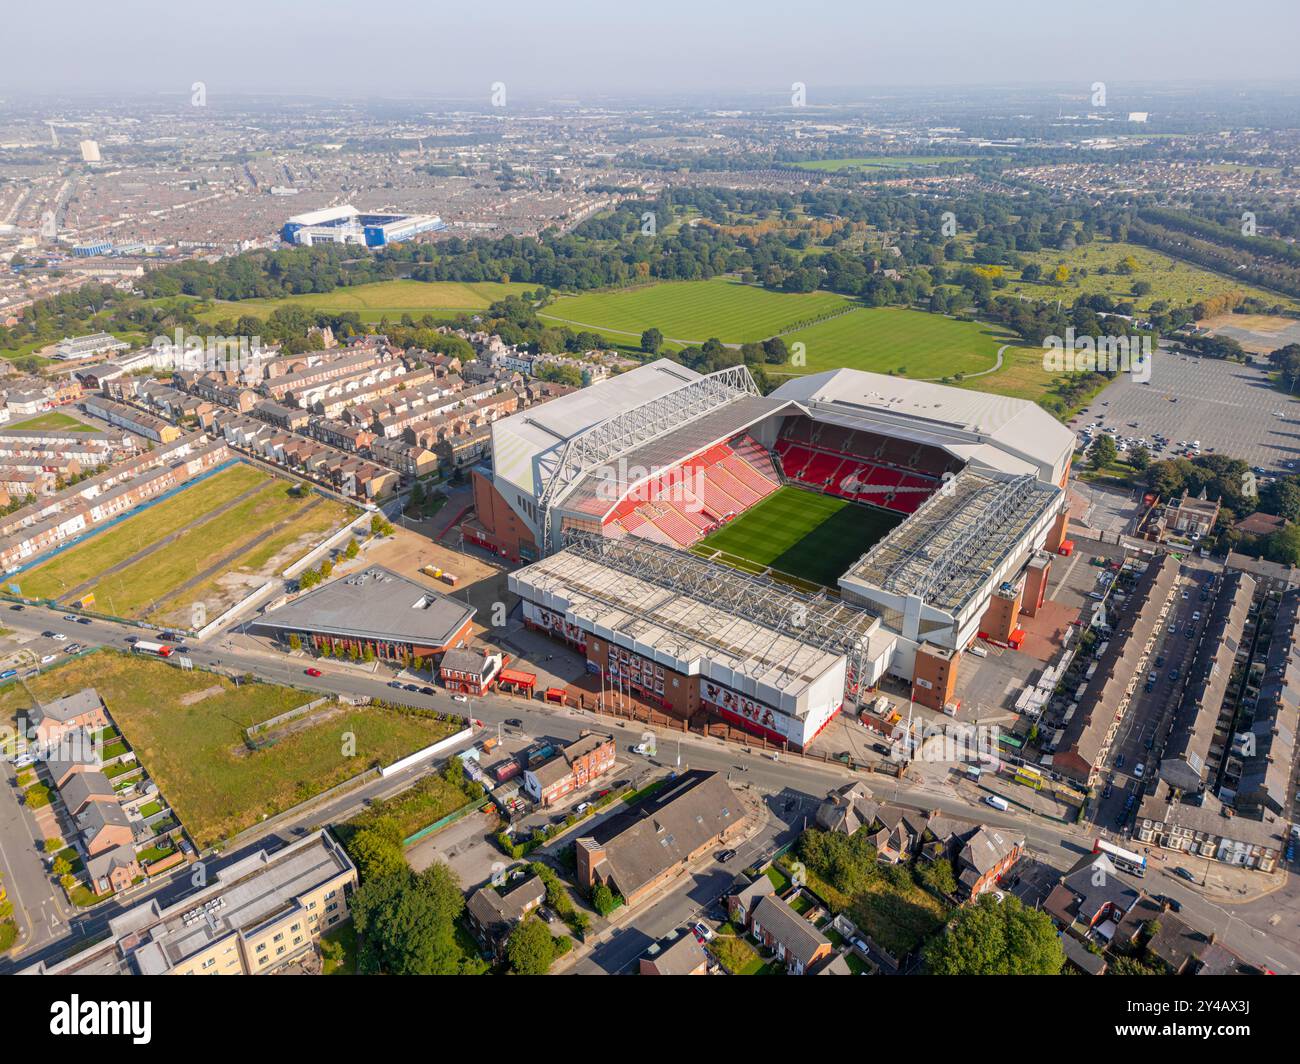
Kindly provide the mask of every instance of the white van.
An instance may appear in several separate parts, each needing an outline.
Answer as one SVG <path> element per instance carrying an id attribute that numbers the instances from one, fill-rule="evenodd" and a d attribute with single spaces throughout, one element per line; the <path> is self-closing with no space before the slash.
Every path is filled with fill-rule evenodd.
<path id="1" fill-rule="evenodd" d="M 1006 800 L 996 795 L 991 795 L 985 798 L 985 802 L 990 806 L 1000 811 L 1004 812 L 1009 811 L 1009 805 Z"/>
<path id="2" fill-rule="evenodd" d="M 987 658 L 989 653 L 987 649 L 977 643 L 969 647 L 967 652 L 978 658 Z"/>

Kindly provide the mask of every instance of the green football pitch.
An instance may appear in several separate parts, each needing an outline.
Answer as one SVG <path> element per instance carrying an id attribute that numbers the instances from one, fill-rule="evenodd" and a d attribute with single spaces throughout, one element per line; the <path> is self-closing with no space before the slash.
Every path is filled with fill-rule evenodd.
<path id="1" fill-rule="evenodd" d="M 903 519 L 902 515 L 888 513 L 822 494 L 786 485 L 693 547 L 696 552 L 705 555 L 721 552 L 719 560 L 751 572 L 768 567 L 806 582 L 832 587 L 849 566 Z"/>

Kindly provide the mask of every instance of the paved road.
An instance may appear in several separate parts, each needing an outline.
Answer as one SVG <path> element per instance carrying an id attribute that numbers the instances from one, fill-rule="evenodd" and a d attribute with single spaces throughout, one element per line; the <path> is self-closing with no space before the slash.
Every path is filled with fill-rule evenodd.
<path id="1" fill-rule="evenodd" d="M 1070 827 L 1025 815 L 1003 814 L 979 804 L 976 793 L 962 793 L 955 784 L 914 783 L 877 775 L 867 780 L 879 800 L 980 820 L 1024 835 L 1028 849 L 1039 859 L 1064 870 L 1090 851 L 1094 829 Z M 1278 922 L 1293 930 L 1286 937 L 1248 926 L 1244 917 L 1267 909 L 1267 898 L 1243 910 L 1214 904 L 1161 867 L 1148 876 L 1147 889 L 1179 899 L 1189 917 L 1247 959 L 1285 973 L 1300 972 L 1300 934 L 1295 933 L 1297 901 L 1287 889 L 1279 893 L 1273 906 L 1285 906 Z M 766 794 L 778 795 L 806 802 L 798 813 L 815 811 L 812 803 L 855 774 L 841 767 L 784 756 L 775 763 L 770 754 L 691 735 L 682 740 L 682 765 L 725 772 Z M 236 649 L 220 642 L 190 649 L 195 664 L 328 693 L 396 697 L 386 686 L 387 676 L 320 662 L 323 677 L 306 677 L 302 661 L 275 654 Z M 643 729 L 575 710 L 501 696 L 472 699 L 468 705 L 455 703 L 443 692 L 431 696 L 402 692 L 403 701 L 444 711 L 456 708 L 490 725 L 517 717 L 528 734 L 562 740 L 575 739 L 583 728 L 597 727 L 613 732 L 624 749 L 639 741 Z M 629 925 L 632 932 L 649 940 L 676 925 L 672 922 L 713 901 L 708 895 L 745 864 L 744 854 L 726 867 L 710 866 L 641 914 Z M 412 783 L 425 770 L 419 766 L 397 778 L 373 783 L 276 826 L 272 834 L 241 847 L 241 853 L 264 846 L 275 848 L 317 826 L 353 816 L 366 802 L 395 792 Z M 53 611 L 30 607 L 22 612 L 4 612 L 6 626 L 30 632 L 61 631 L 83 643 L 125 648 L 131 627 L 98 621 L 82 625 Z M 81 939 L 100 931 L 121 905 L 113 901 L 52 931 L 23 958 L 27 964 L 37 956 L 56 956 L 70 949 L 69 934 Z M 636 940 L 630 937 L 626 946 L 598 949 L 595 962 L 604 972 L 628 966 Z M 166 904 L 193 889 L 184 875 L 158 892 Z M 675 763 L 676 744 L 666 738 L 660 745 L 662 761 Z M 7 837 L 0 833 L 7 860 L 17 867 L 17 855 L 9 853 Z M 760 846 L 785 837 L 779 832 L 769 838 L 760 835 Z M 36 893 L 23 901 L 28 908 L 41 904 Z"/>

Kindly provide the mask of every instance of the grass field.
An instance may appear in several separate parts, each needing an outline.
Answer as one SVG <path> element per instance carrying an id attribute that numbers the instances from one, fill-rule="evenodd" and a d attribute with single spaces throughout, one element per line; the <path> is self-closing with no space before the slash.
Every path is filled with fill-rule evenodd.
<path id="1" fill-rule="evenodd" d="M 85 585 L 94 590 L 97 608 L 121 617 L 149 617 L 163 623 L 190 626 L 193 603 L 203 602 L 205 617 L 214 618 L 273 572 L 284 568 L 349 517 L 348 507 L 308 493 L 300 497 L 290 493 L 290 483 L 241 463 L 193 486 L 70 549 L 17 578 L 26 596 L 57 598 Z M 163 547 L 139 558 L 134 556 L 167 534 L 176 536 Z M 205 575 L 210 567 L 226 563 L 220 571 Z"/>
<path id="2" fill-rule="evenodd" d="M 1037 300 L 1073 302 L 1080 295 L 1105 294 L 1118 301 L 1133 300 L 1138 307 L 1145 309 L 1154 301 L 1163 300 L 1173 307 L 1185 306 L 1230 292 L 1238 292 L 1264 300 L 1267 304 L 1300 305 L 1297 301 L 1178 260 L 1136 244 L 1099 239 L 1067 251 L 1050 249 L 1032 253 L 1021 253 L 1027 262 L 1036 263 L 1047 278 L 1062 264 L 1070 271 L 1070 278 L 1062 285 L 1021 281 L 1017 269 L 1006 268 L 1008 283 L 998 293 L 1023 295 Z M 1132 295 L 1133 284 L 1143 280 L 1153 287 L 1148 294 L 1138 297 Z M 1132 273 L 1118 273 L 1114 270 L 1129 257 L 1137 264 Z"/>
<path id="3" fill-rule="evenodd" d="M 592 292 L 559 298 L 540 315 L 544 320 L 598 332 L 620 343 L 636 345 L 643 331 L 656 326 L 668 340 L 681 344 L 697 344 L 714 337 L 726 343 L 757 342 L 850 305 L 846 297 L 826 292 L 792 294 L 773 292 L 732 279 L 719 278 L 707 281 L 664 282 L 631 289 Z"/>
<path id="4" fill-rule="evenodd" d="M 774 367 L 775 371 L 815 372 L 842 367 L 886 373 L 891 371 L 910 378 L 935 379 L 990 370 L 996 365 L 998 349 L 1016 339 L 993 326 L 900 307 L 859 308 L 783 337 L 788 345 L 802 342 L 807 363 L 805 367 Z"/>
<path id="5" fill-rule="evenodd" d="M 265 578 L 264 567 L 276 554 L 296 544 L 295 557 L 301 555 L 347 518 L 347 508 L 329 499 L 309 506 L 317 497 L 292 495 L 286 482 L 274 479 L 254 494 L 213 519 L 186 532 L 164 550 L 137 561 L 104 580 L 96 590 L 101 609 L 108 597 L 117 616 L 147 616 L 170 623 L 189 625 L 192 603 L 203 602 L 205 616 L 213 619 L 240 596 L 220 593 L 225 568 L 200 587 L 178 590 L 209 567 L 225 559 L 248 575 L 259 573 Z M 253 542 L 273 528 L 275 532 L 263 541 Z M 285 557 L 281 570 L 295 558 Z"/>
<path id="6" fill-rule="evenodd" d="M 969 161 L 973 156 L 873 156 L 867 157 L 803 161 L 793 164 L 798 168 L 817 171 L 832 172 L 861 169 L 908 169 Z"/>
<path id="7" fill-rule="evenodd" d="M 808 490 L 785 486 L 716 532 L 697 543 L 693 549 L 702 554 L 720 550 L 724 555 L 720 560 L 728 562 L 738 558 L 823 586 L 834 586 L 839 576 L 874 543 L 901 521 L 901 517 Z"/>
<path id="8" fill-rule="evenodd" d="M 277 308 L 285 306 L 299 306 L 311 311 L 326 311 L 331 313 L 358 312 L 363 321 L 378 321 L 386 316 L 395 320 L 408 313 L 417 318 L 430 312 L 435 315 L 484 310 L 493 302 L 537 287 L 529 284 L 488 282 L 474 283 L 395 280 L 340 288 L 328 293 L 314 293 L 276 298 L 218 302 L 196 315 L 202 321 L 210 323 L 221 319 L 249 314 L 264 318 Z"/>
<path id="9" fill-rule="evenodd" d="M 68 430 L 79 432 L 92 433 L 98 431 L 96 427 L 60 411 L 49 411 L 31 418 L 5 426 L 9 430 L 21 429 L 28 430 Z"/>
<path id="10" fill-rule="evenodd" d="M 248 465 L 238 464 L 204 480 L 102 532 L 17 577 L 24 595 L 30 597 L 55 598 L 129 558 L 161 537 L 186 525 L 249 489 L 270 482 L 270 476 Z"/>
<path id="11" fill-rule="evenodd" d="M 212 673 L 184 671 L 158 661 L 103 650 L 53 669 L 28 682 L 30 696 L 21 685 L 11 685 L 0 692 L 0 712 L 6 721 L 35 698 L 51 699 L 92 685 L 103 698 L 112 717 L 173 810 L 198 844 L 210 845 L 352 777 L 373 765 L 387 764 L 449 735 L 458 727 L 422 714 L 334 705 L 299 721 L 303 727 L 283 729 L 276 742 L 251 751 L 244 743 L 243 728 L 302 705 L 314 698 L 310 693 L 270 684 L 234 684 Z M 343 740 L 349 732 L 355 737 L 355 756 L 343 756 Z"/>

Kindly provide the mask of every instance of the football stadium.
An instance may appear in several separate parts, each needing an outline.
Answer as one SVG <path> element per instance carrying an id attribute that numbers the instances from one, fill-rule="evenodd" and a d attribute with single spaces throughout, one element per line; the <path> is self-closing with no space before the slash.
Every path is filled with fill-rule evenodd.
<path id="1" fill-rule="evenodd" d="M 438 216 L 385 213 L 362 213 L 350 205 L 343 205 L 297 215 L 287 219 L 281 230 L 281 238 L 286 243 L 304 246 L 326 243 L 356 244 L 376 248 L 410 239 L 423 233 L 443 230 L 447 227 Z"/>
<path id="2" fill-rule="evenodd" d="M 886 674 L 910 684 L 915 701 L 941 711 L 952 702 L 962 652 L 978 637 L 1018 646 L 1017 616 L 1042 604 L 1053 554 L 1064 538 L 1072 433 L 1031 402 L 844 368 L 796 378 L 763 397 L 744 366 L 704 375 L 662 359 L 492 424 L 492 464 L 474 470 L 475 515 L 464 523 L 466 539 L 524 566 L 508 578 L 528 624 L 584 652 L 591 673 L 676 717 L 716 717 L 778 743 L 804 749 L 843 707 L 855 712 Z"/>

